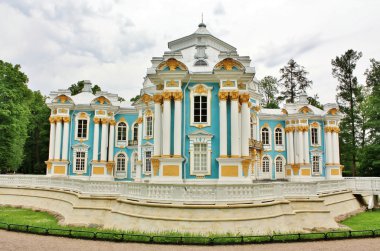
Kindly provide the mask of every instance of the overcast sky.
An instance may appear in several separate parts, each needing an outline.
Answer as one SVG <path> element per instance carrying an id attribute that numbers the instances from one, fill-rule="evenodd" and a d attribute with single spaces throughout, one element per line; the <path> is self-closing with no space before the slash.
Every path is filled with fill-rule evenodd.
<path id="1" fill-rule="evenodd" d="M 279 69 L 286 64 L 289 59 L 293 58 L 309 72 L 309 77 L 313 82 L 313 89 L 308 91 L 310 95 L 317 93 L 323 103 L 335 101 L 336 80 L 331 76 L 331 59 L 351 48 L 363 52 L 363 56 L 358 65 L 356 73 L 363 84 L 364 79 L 363 74 L 369 63 L 370 58 L 380 59 L 380 1 L 362 0 L 323 1 L 309 0 L 234 1 L 177 0 L 173 1 L 115 0 L 56 0 L 0 0 L 0 59 L 22 66 L 22 70 L 28 75 L 30 88 L 46 94 L 59 88 L 66 88 L 79 80 L 88 79 L 95 84 L 99 84 L 103 90 L 114 92 L 128 99 L 138 93 L 152 56 L 161 56 L 167 48 L 167 42 L 193 33 L 200 22 L 202 12 L 208 29 L 215 36 L 236 47 L 240 55 L 250 55 L 259 79 L 267 75 L 279 76 Z"/>

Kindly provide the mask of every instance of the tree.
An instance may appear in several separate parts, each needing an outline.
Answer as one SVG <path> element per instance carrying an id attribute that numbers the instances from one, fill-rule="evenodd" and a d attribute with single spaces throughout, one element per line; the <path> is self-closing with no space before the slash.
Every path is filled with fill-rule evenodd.
<path id="1" fill-rule="evenodd" d="M 75 95 L 81 93 L 84 87 L 84 80 L 80 80 L 82 81 L 78 81 L 76 84 L 72 84 L 69 88 L 70 92 L 71 90 L 71 95 Z M 101 89 L 98 85 L 96 85 L 91 88 L 93 94 L 97 94 L 95 93 L 102 90 Z"/>
<path id="2" fill-rule="evenodd" d="M 39 174 L 45 173 L 46 168 L 44 161 L 48 159 L 49 145 L 50 124 L 48 119 L 50 115 L 50 110 L 45 103 L 45 98 L 38 90 L 33 93 L 33 98 L 30 104 L 30 108 L 31 112 L 30 121 L 28 128 L 28 137 L 25 144 L 24 151 L 24 160 L 18 171 L 22 173 L 26 173 Z"/>
<path id="3" fill-rule="evenodd" d="M 362 53 L 350 49 L 338 58 L 338 56 L 331 61 L 332 65 L 332 76 L 338 80 L 337 93 L 337 101 L 340 110 L 344 116 L 340 124 L 340 128 L 342 132 L 340 137 L 341 153 L 341 162 L 346 165 L 350 166 L 354 177 L 356 174 L 357 150 L 357 142 L 359 134 L 358 126 L 360 123 L 359 103 L 363 101 L 362 88 L 358 83 L 357 78 L 353 73 L 356 67 L 356 63 L 361 58 Z"/>
<path id="4" fill-rule="evenodd" d="M 259 83 L 259 88 L 263 94 L 263 99 L 264 107 L 267 108 L 279 108 L 278 103 L 275 96 L 278 94 L 278 83 L 276 78 L 271 76 L 265 76 Z"/>
<path id="5" fill-rule="evenodd" d="M 366 86 L 369 90 L 369 94 L 366 99 L 364 108 L 366 117 L 365 124 L 365 128 L 368 132 L 366 143 L 361 150 L 360 159 L 360 174 L 364 176 L 380 176 L 380 107 L 380 62 L 375 60 L 374 58 L 369 61 L 371 62 L 370 69 L 367 69 L 365 74 L 366 76 Z"/>
<path id="6" fill-rule="evenodd" d="M 288 102 L 294 103 L 297 97 L 299 97 L 300 93 L 304 91 L 312 85 L 312 81 L 307 78 L 308 73 L 303 66 L 298 65 L 294 59 L 290 59 L 287 64 L 287 65 L 280 69 L 281 77 L 279 81 L 285 91 L 281 91 L 280 100 L 285 100 Z"/>
<path id="7" fill-rule="evenodd" d="M 322 110 L 323 110 L 323 105 L 319 102 L 319 98 L 318 94 L 313 95 L 315 96 L 309 96 L 307 99 L 309 104 L 318 108 Z"/>
<path id="8" fill-rule="evenodd" d="M 132 103 L 137 101 L 140 97 L 140 95 L 136 95 L 136 96 L 130 99 L 130 103 L 131 101 Z"/>
<path id="9" fill-rule="evenodd" d="M 25 142 L 27 138 L 27 127 L 29 123 L 30 114 L 29 105 L 32 97 L 32 93 L 27 86 L 28 78 L 24 73 L 20 71 L 20 65 L 14 65 L 0 60 L 0 143 L 0 173 L 16 171 L 23 160 L 23 150 Z"/>

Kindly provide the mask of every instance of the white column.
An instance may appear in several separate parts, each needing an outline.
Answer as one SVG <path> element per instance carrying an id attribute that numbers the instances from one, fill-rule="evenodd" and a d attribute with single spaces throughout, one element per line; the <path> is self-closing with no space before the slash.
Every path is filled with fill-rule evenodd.
<path id="1" fill-rule="evenodd" d="M 99 124 L 100 120 L 98 118 L 94 118 L 94 128 L 93 145 L 93 161 L 95 161 L 95 162 L 99 160 L 98 155 L 99 137 Z"/>
<path id="2" fill-rule="evenodd" d="M 293 148 L 294 152 L 293 150 L 294 156 L 294 164 L 298 164 L 300 162 L 299 159 L 300 159 L 299 156 L 299 152 L 298 135 L 297 128 L 295 128 L 293 135 L 294 135 L 293 138 L 293 146 L 294 146 Z"/>
<path id="3" fill-rule="evenodd" d="M 325 134 L 326 140 L 325 138 L 326 144 L 326 160 L 327 164 L 332 164 L 333 161 L 332 156 L 332 149 L 331 132 L 329 131 L 328 130 Z"/>
<path id="4" fill-rule="evenodd" d="M 338 132 L 334 132 L 333 134 L 334 148 L 334 164 L 340 164 L 340 160 L 339 145 L 339 136 Z"/>
<path id="5" fill-rule="evenodd" d="M 59 160 L 61 159 L 60 155 L 61 151 L 61 138 L 62 124 L 62 120 L 61 118 L 57 118 L 56 123 L 56 128 L 55 141 L 55 145 L 54 149 L 55 151 L 54 156 L 54 160 Z"/>
<path id="6" fill-rule="evenodd" d="M 303 136 L 304 142 L 303 141 L 304 151 L 304 163 L 308 164 L 310 163 L 309 158 L 309 149 L 308 130 L 307 130 L 303 132 Z"/>
<path id="7" fill-rule="evenodd" d="M 248 96 L 248 100 L 242 99 L 241 114 L 242 118 L 241 119 L 241 126 L 242 130 L 241 137 L 241 144 L 242 148 L 241 155 L 245 157 L 248 157 L 249 155 L 249 148 L 250 128 L 250 114 L 248 105 L 249 95 Z"/>
<path id="8" fill-rule="evenodd" d="M 171 96 L 170 96 L 166 94 L 164 97 L 163 106 L 163 155 L 167 157 L 168 156 L 170 155 L 171 132 Z"/>
<path id="9" fill-rule="evenodd" d="M 178 92 L 174 93 L 174 106 L 175 104 L 174 110 L 175 108 L 174 115 L 174 153 L 173 153 L 176 157 L 181 156 L 181 148 L 182 150 L 181 142 L 182 138 L 181 134 L 182 122 L 182 92 Z"/>
<path id="10" fill-rule="evenodd" d="M 238 98 L 239 94 L 236 92 L 237 93 L 232 93 L 231 100 L 231 149 L 231 156 L 234 157 L 238 157 L 239 155 L 239 147 L 240 149 L 238 134 L 239 136 L 238 116 L 239 118 L 238 107 Z"/>
<path id="11" fill-rule="evenodd" d="M 297 144 L 298 142 L 298 147 L 299 163 L 304 163 L 304 155 L 303 151 L 304 153 L 303 142 L 303 132 L 300 130 L 298 130 L 298 140 Z"/>
<path id="12" fill-rule="evenodd" d="M 104 162 L 107 160 L 107 154 L 108 136 L 108 120 L 106 119 L 102 119 L 102 125 L 101 142 L 101 161 Z"/>
<path id="13" fill-rule="evenodd" d="M 289 153 L 290 159 L 289 157 L 288 163 L 293 164 L 295 163 L 294 152 L 294 140 L 293 131 L 291 131 L 293 130 L 289 131 L 289 149 L 290 155 Z"/>
<path id="14" fill-rule="evenodd" d="M 68 117 L 64 117 L 63 120 L 63 134 L 62 151 L 62 160 L 68 160 L 68 151 L 69 133 L 69 126 L 70 118 Z"/>
<path id="15" fill-rule="evenodd" d="M 53 160 L 54 159 L 54 155 L 55 139 L 55 131 L 56 129 L 55 118 L 51 117 L 49 118 L 50 124 L 50 133 L 49 150 L 49 160 Z"/>
<path id="16" fill-rule="evenodd" d="M 241 144 L 241 132 L 242 130 L 241 123 L 242 125 L 241 120 L 242 116 L 241 111 L 241 106 L 240 108 L 238 103 L 238 111 L 239 109 L 238 118 L 238 146 L 239 146 L 238 149 L 238 156 L 241 156 L 242 145 Z"/>
<path id="17" fill-rule="evenodd" d="M 154 115 L 155 113 L 154 120 L 154 156 L 161 156 L 161 118 L 162 114 L 161 103 L 162 98 L 161 95 L 154 95 L 153 100 L 154 98 L 155 106 L 155 110 Z"/>
<path id="18" fill-rule="evenodd" d="M 114 137 L 115 131 L 115 124 L 116 124 L 115 120 L 111 120 L 110 123 L 109 141 L 108 157 L 108 161 L 111 162 L 113 161 L 114 157 L 114 141 L 115 135 Z"/>
<path id="19" fill-rule="evenodd" d="M 289 133 L 288 128 L 285 128 L 286 138 L 286 144 L 287 158 L 287 162 L 288 164 L 292 163 L 290 161 L 291 158 L 290 155 L 291 154 L 290 149 L 290 131 Z"/>
<path id="20" fill-rule="evenodd" d="M 220 146 L 219 144 L 220 150 L 220 156 L 222 157 L 226 157 L 227 155 L 227 112 L 226 108 L 227 98 L 228 93 L 224 93 L 220 92 L 219 95 L 219 110 L 220 114 L 219 115 L 220 121 L 219 125 L 220 133 Z"/>
<path id="21" fill-rule="evenodd" d="M 142 114 L 142 110 L 139 110 L 139 115 L 137 123 L 138 123 L 138 134 L 137 141 L 138 149 L 138 162 L 136 166 L 135 182 L 136 181 L 138 182 L 141 181 L 142 171 L 142 149 L 141 145 L 142 135 L 142 119 L 143 121 Z"/>

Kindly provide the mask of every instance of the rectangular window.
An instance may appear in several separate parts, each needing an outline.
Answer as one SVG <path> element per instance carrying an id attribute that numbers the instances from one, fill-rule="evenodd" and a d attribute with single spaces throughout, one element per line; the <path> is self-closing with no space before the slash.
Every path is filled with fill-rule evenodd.
<path id="1" fill-rule="evenodd" d="M 313 160 L 312 165 L 313 173 L 319 173 L 320 171 L 320 156 L 313 156 Z"/>
<path id="2" fill-rule="evenodd" d="M 203 172 L 207 171 L 207 143 L 195 143 L 194 146 L 194 171 L 199 171 Z"/>
<path id="3" fill-rule="evenodd" d="M 122 123 L 119 123 L 117 131 L 117 140 L 122 142 L 125 141 L 126 141 L 127 137 L 127 128 L 125 123 L 121 122 Z"/>
<path id="4" fill-rule="evenodd" d="M 194 99 L 194 123 L 207 123 L 207 112 L 208 114 L 207 107 L 207 96 L 195 96 Z"/>
<path id="5" fill-rule="evenodd" d="M 84 152 L 76 152 L 75 166 L 75 170 L 78 171 L 84 171 L 85 169 L 85 159 L 86 153 Z"/>
<path id="6" fill-rule="evenodd" d="M 312 145 L 317 145 L 319 144 L 318 139 L 318 129 L 316 128 L 312 128 L 311 131 L 311 141 Z"/>
<path id="7" fill-rule="evenodd" d="M 147 118 L 146 116 L 146 136 L 148 137 L 152 137 L 153 133 L 153 125 L 152 116 L 148 116 Z"/>
<path id="8" fill-rule="evenodd" d="M 151 151 L 146 151 L 145 154 L 145 171 L 147 172 L 151 172 Z"/>
<path id="9" fill-rule="evenodd" d="M 87 138 L 87 123 L 88 123 L 87 119 L 80 119 L 79 118 L 78 123 L 77 138 Z"/>

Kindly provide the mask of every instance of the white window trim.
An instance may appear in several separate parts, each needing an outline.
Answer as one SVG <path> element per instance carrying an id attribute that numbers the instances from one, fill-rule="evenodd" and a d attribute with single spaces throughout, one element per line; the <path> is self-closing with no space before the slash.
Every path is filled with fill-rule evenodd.
<path id="1" fill-rule="evenodd" d="M 272 176 L 272 166 L 273 162 L 271 156 L 269 155 L 263 155 L 261 159 L 260 166 L 260 174 L 261 178 L 269 178 L 269 180 Z M 268 157 L 269 161 L 269 172 L 263 172 L 263 161 L 265 157 Z"/>
<path id="2" fill-rule="evenodd" d="M 144 139 L 152 139 L 154 136 L 154 118 L 153 114 L 151 110 L 147 110 L 144 115 L 143 120 L 143 135 Z M 147 117 L 151 117 L 152 119 L 152 135 L 147 135 Z"/>
<path id="3" fill-rule="evenodd" d="M 89 132 L 90 118 L 89 114 L 88 114 L 84 112 L 80 112 L 75 115 L 75 140 L 80 141 L 87 141 L 89 138 L 90 130 Z M 87 133 L 85 138 L 79 138 L 78 136 L 78 132 L 79 120 L 87 120 Z M 81 117 L 81 114 L 85 114 L 87 116 L 85 117 Z"/>
<path id="4" fill-rule="evenodd" d="M 235 80 L 225 79 L 221 79 L 220 84 L 220 89 L 223 90 L 236 90 L 237 88 L 237 81 Z M 228 81 L 233 82 L 234 84 L 234 86 L 227 87 L 223 87 L 223 83 Z"/>
<path id="5" fill-rule="evenodd" d="M 133 166 L 137 163 L 135 163 L 134 155 L 137 155 L 137 162 L 138 160 L 138 153 L 137 151 L 133 151 L 131 155 L 131 163 L 130 168 L 131 172 L 131 176 L 134 177 L 136 173 L 137 168 L 136 166 L 136 170 L 133 170 Z"/>
<path id="6" fill-rule="evenodd" d="M 138 126 L 139 127 L 137 122 L 136 122 L 132 124 L 131 129 L 131 140 L 134 140 L 134 128 L 136 124 L 138 129 L 139 130 Z M 138 142 L 138 131 L 136 137 L 137 135 L 136 139 L 137 138 L 136 142 L 137 140 Z"/>
<path id="7" fill-rule="evenodd" d="M 143 173 L 146 175 L 151 175 L 151 174 L 153 167 L 151 162 L 151 171 L 146 171 L 146 152 L 151 152 L 151 158 L 149 159 L 152 159 L 153 155 L 153 147 L 148 147 L 144 149 L 143 154 Z"/>
<path id="8" fill-rule="evenodd" d="M 116 146 L 119 147 L 124 147 L 128 145 L 129 133 L 128 134 L 129 130 L 129 126 L 127 122 L 125 121 L 118 121 L 115 127 L 115 138 Z M 123 143 L 123 141 L 119 141 L 118 138 L 118 132 L 119 124 L 121 123 L 125 123 L 126 125 L 126 139 Z"/>
<path id="9" fill-rule="evenodd" d="M 320 123 L 316 122 L 318 125 L 317 127 L 313 126 L 308 126 L 310 127 L 309 129 L 310 141 L 310 145 L 313 147 L 320 147 L 321 145 L 321 127 Z M 317 131 L 318 144 L 312 144 L 312 133 L 311 129 L 316 127 Z M 312 125 L 314 123 L 313 121 Z"/>
<path id="10" fill-rule="evenodd" d="M 208 86 L 203 84 L 198 84 L 191 87 L 189 87 L 190 91 L 190 125 L 195 127 L 200 126 L 204 127 L 209 126 L 211 126 L 211 91 L 213 88 L 212 86 Z M 206 96 L 207 98 L 207 121 L 206 123 L 202 122 L 194 122 L 194 97 L 196 96 Z M 198 86 L 202 86 L 207 92 L 208 93 L 195 93 L 195 91 Z"/>
<path id="11" fill-rule="evenodd" d="M 89 146 L 88 146 L 84 144 L 77 144 L 73 146 L 72 145 L 73 151 L 73 160 L 72 169 L 73 173 L 78 174 L 83 174 L 87 172 L 88 158 L 88 152 Z M 84 170 L 76 170 L 76 153 L 78 152 L 85 152 L 85 157 Z"/>
<path id="12" fill-rule="evenodd" d="M 323 156 L 322 151 L 318 149 L 319 150 L 312 150 L 311 153 L 311 167 L 312 175 L 315 176 L 320 176 L 322 172 L 322 166 Z M 319 156 L 319 172 L 314 172 L 313 169 L 313 157 L 315 156 Z"/>
<path id="13" fill-rule="evenodd" d="M 190 143 L 189 151 L 190 153 L 190 173 L 191 175 L 200 176 L 211 175 L 211 159 L 212 147 L 211 140 L 212 136 L 210 135 L 189 135 Z M 207 166 L 205 171 L 199 170 L 195 170 L 194 163 L 195 158 L 194 155 L 194 144 L 197 143 L 206 143 L 207 145 Z"/>
<path id="14" fill-rule="evenodd" d="M 285 149 L 285 139 L 284 134 L 285 136 L 284 129 L 283 127 L 276 127 L 274 130 L 274 139 L 275 151 L 284 151 Z M 281 130 L 282 144 L 280 145 L 281 144 L 276 144 L 276 130 L 279 129 Z"/>
<path id="15" fill-rule="evenodd" d="M 285 173 L 285 170 L 286 160 L 284 156 L 279 154 L 280 155 L 276 155 L 274 159 L 274 163 L 275 173 Z M 282 172 L 277 172 L 277 169 L 276 164 L 277 158 L 281 158 L 282 160 Z"/>
<path id="16" fill-rule="evenodd" d="M 128 165 L 129 159 L 127 153 L 122 151 L 119 151 L 115 154 L 114 159 L 115 165 L 114 172 L 116 177 L 119 178 L 126 178 L 127 176 Z M 118 155 L 120 154 L 124 154 L 125 163 L 125 167 L 124 171 L 118 171 L 117 168 L 117 163 Z"/>
<path id="17" fill-rule="evenodd" d="M 262 126 L 260 130 L 260 139 L 263 144 L 264 151 L 265 150 L 271 150 L 272 148 L 272 131 L 270 127 L 268 126 Z M 262 137 L 262 130 L 265 128 L 269 129 L 268 130 L 269 144 L 264 144 Z"/>

